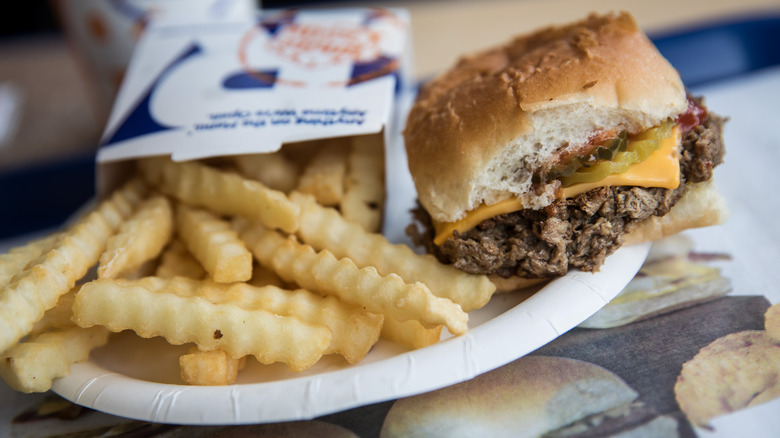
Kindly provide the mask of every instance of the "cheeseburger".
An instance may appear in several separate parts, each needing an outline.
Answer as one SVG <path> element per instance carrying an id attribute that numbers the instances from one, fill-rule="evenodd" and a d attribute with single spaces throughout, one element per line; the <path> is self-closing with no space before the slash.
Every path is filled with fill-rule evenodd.
<path id="1" fill-rule="evenodd" d="M 726 218 L 725 204 L 710 182 L 713 168 L 722 161 L 724 150 L 721 135 L 723 119 L 709 112 L 701 100 L 689 95 L 677 71 L 664 59 L 628 13 L 594 15 L 573 24 L 548 28 L 516 38 L 507 44 L 462 58 L 453 68 L 422 87 L 409 115 L 404 135 L 410 170 L 418 193 L 417 225 L 409 228 L 411 236 L 441 260 L 469 273 L 490 275 L 500 289 L 511 289 L 566 273 L 570 268 L 596 272 L 607 257 L 623 244 L 654 240 L 686 229 L 720 223 Z"/>

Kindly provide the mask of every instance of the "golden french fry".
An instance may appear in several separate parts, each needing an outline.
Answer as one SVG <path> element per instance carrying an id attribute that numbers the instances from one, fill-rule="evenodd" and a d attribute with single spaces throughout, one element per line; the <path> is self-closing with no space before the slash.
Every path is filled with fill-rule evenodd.
<path id="1" fill-rule="evenodd" d="M 286 284 L 274 271 L 256 263 L 253 268 L 253 277 L 246 283 L 255 287 L 274 286 L 281 288 L 285 288 Z"/>
<path id="2" fill-rule="evenodd" d="M 3 353 L 0 357 L 0 375 L 11 388 L 26 393 L 37 392 L 45 392 L 50 389 L 53 379 L 68 375 L 72 364 L 86 360 L 91 350 L 106 343 L 108 338 L 108 331 L 101 327 L 96 327 L 85 329 L 73 325 L 66 329 L 55 329 L 34 335 L 22 342 L 15 345 Z"/>
<path id="3" fill-rule="evenodd" d="M 228 223 L 207 210 L 191 208 L 183 204 L 178 204 L 176 212 L 176 221 L 179 236 L 190 251 L 215 281 L 225 283 L 247 281 L 252 277 L 252 255 Z"/>
<path id="4" fill-rule="evenodd" d="M 210 281 L 199 281 L 183 278 L 175 278 L 168 281 L 163 288 L 168 291 L 181 296 L 197 296 L 216 304 L 230 303 L 247 310 L 264 310 L 279 315 L 295 317 L 307 323 L 327 327 L 332 333 L 329 345 L 324 354 L 339 353 L 349 362 L 354 363 L 364 357 L 379 338 L 383 317 L 369 312 L 361 307 L 348 304 L 332 296 L 321 296 L 303 289 L 286 290 L 273 286 L 255 287 L 244 283 L 220 284 Z"/>
<path id="5" fill-rule="evenodd" d="M 443 324 L 455 335 L 465 334 L 468 330 L 468 316 L 459 305 L 447 299 L 437 297 L 422 283 L 406 284 L 402 278 L 392 273 L 383 277 L 373 267 L 359 268 L 348 257 L 338 260 L 329 252 L 323 251 L 312 266 L 312 274 L 322 289 L 331 290 L 343 299 L 395 318 L 399 320 L 417 319 L 425 323 L 433 325 Z M 379 305 L 369 304 L 375 302 L 381 303 Z"/>
<path id="6" fill-rule="evenodd" d="M 259 181 L 272 189 L 281 191 L 286 193 L 291 191 L 297 186 L 300 170 L 297 165 L 289 160 L 285 155 L 280 152 L 275 153 L 253 154 L 242 155 L 234 157 L 234 162 L 240 173 L 246 177 Z"/>
<path id="7" fill-rule="evenodd" d="M 340 204 L 340 210 L 345 219 L 359 223 L 366 231 L 379 232 L 381 228 L 382 211 L 385 197 L 384 151 L 382 134 L 376 134 L 353 137 L 351 146 L 347 160 L 347 173 L 344 184 L 345 188 L 344 196 Z"/>
<path id="8" fill-rule="evenodd" d="M 102 325 L 114 332 L 130 329 L 145 338 L 162 336 L 171 344 L 178 345 L 193 342 L 202 350 L 223 350 L 234 358 L 252 354 L 262 363 L 284 362 L 295 372 L 307 369 L 319 360 L 330 342 L 331 333 L 328 328 L 305 323 L 294 317 L 282 316 L 258 309 L 248 310 L 229 302 L 215 304 L 203 298 L 169 286 L 170 281 L 154 277 L 131 281 L 98 279 L 82 286 L 73 305 L 74 322 L 83 327 Z"/>
<path id="9" fill-rule="evenodd" d="M 294 191 L 289 198 L 301 207 L 300 226 L 297 233 L 301 240 L 317 250 L 327 249 L 338 258 L 350 258 L 359 267 L 374 266 L 379 274 L 384 275 L 395 273 L 409 283 L 420 282 L 428 286 L 436 296 L 449 299 L 458 304 L 467 312 L 484 306 L 495 291 L 495 285 L 485 276 L 468 274 L 458 270 L 451 266 L 442 264 L 430 255 L 419 255 L 406 245 L 389 243 L 381 234 L 368 232 L 358 225 L 344 219 L 336 210 L 318 205 L 314 198 Z"/>
<path id="10" fill-rule="evenodd" d="M 157 195 L 146 200 L 138 207 L 138 211 L 120 226 L 118 233 L 108 239 L 106 251 L 100 256 L 97 272 L 98 278 L 115 278 L 120 276 L 140 267 L 145 263 L 157 257 L 170 239 L 173 232 L 173 217 L 172 208 L 168 199 L 161 195 Z"/>
<path id="11" fill-rule="evenodd" d="M 129 271 L 123 273 L 115 278 L 118 278 L 130 280 L 137 279 L 153 275 L 156 271 L 159 260 L 159 256 L 158 258 L 148 260 L 138 267 Z"/>
<path id="12" fill-rule="evenodd" d="M 24 270 L 30 262 L 36 259 L 53 248 L 60 236 L 58 232 L 39 239 L 34 240 L 22 246 L 13 248 L 4 254 L 0 254 L 0 288 L 10 282 L 13 276 Z"/>
<path id="13" fill-rule="evenodd" d="M 468 315 L 455 303 L 445 298 L 435 297 L 423 283 L 406 284 L 398 275 L 392 273 L 386 276 L 379 275 L 374 267 L 359 268 L 348 257 L 338 260 L 327 249 L 318 253 L 308 245 L 301 244 L 293 238 L 285 238 L 275 231 L 266 229 L 261 225 L 247 226 L 241 233 L 241 237 L 261 264 L 270 267 L 286 281 L 294 282 L 306 289 L 329 295 L 334 295 L 349 303 L 364 307 L 370 312 L 383 314 L 401 321 L 413 319 L 432 325 L 445 324 L 453 334 L 464 334 L 468 329 Z"/>
<path id="14" fill-rule="evenodd" d="M 102 202 L 91 212 L 81 218 L 58 239 L 54 247 L 35 260 L 31 261 L 26 269 L 14 276 L 8 284 L 0 288 L 0 353 L 10 347 L 31 331 L 36 321 L 41 319 L 45 311 L 55 306 L 60 296 L 72 289 L 75 285 L 76 281 L 84 276 L 90 267 L 94 265 L 105 248 L 108 238 L 116 232 L 122 221 L 131 215 L 134 208 L 141 200 L 145 187 L 136 181 L 132 181 L 113 193 L 109 199 Z"/>
<path id="15" fill-rule="evenodd" d="M 381 338 L 385 339 L 416 349 L 425 347 L 436 343 L 440 340 L 442 329 L 441 325 L 430 328 L 424 327 L 419 321 L 411 320 L 400 322 L 390 318 L 385 318 L 381 331 Z"/>
<path id="16" fill-rule="evenodd" d="M 217 214 L 236 215 L 259 221 L 270 228 L 278 228 L 292 233 L 298 226 L 299 208 L 289 200 L 285 194 L 279 191 L 270 189 L 258 181 L 245 178 L 235 173 L 222 171 L 198 162 L 173 162 L 167 157 L 155 157 L 138 160 L 138 167 L 145 179 L 165 193 L 191 205 L 206 207 Z"/>
<path id="17" fill-rule="evenodd" d="M 141 178 L 133 178 L 128 181 L 111 193 L 108 199 L 100 203 L 94 210 L 86 212 L 79 221 L 85 220 L 97 210 L 102 217 L 112 229 L 118 230 L 122 223 L 130 217 L 149 193 L 149 187 Z"/>
<path id="18" fill-rule="evenodd" d="M 45 312 L 42 318 L 35 323 L 29 335 L 35 335 L 53 329 L 73 328 L 74 324 L 71 319 L 72 315 L 72 306 L 75 299 L 75 295 L 80 286 L 76 286 L 67 293 L 60 296 L 55 306 Z"/>
<path id="19" fill-rule="evenodd" d="M 78 286 L 60 297 L 55 307 L 46 311 L 41 320 L 37 321 L 29 335 L 21 342 L 16 344 L 4 352 L 0 357 L 0 376 L 14 389 L 24 392 L 44 392 L 50 389 L 53 379 L 67 375 L 71 364 L 85 360 L 93 348 L 105 344 L 108 338 L 108 331 L 101 327 L 85 329 L 76 326 L 72 321 L 72 306 Z"/>
<path id="20" fill-rule="evenodd" d="M 191 385 L 214 386 L 231 384 L 235 382 L 239 370 L 243 368 L 246 360 L 245 356 L 239 359 L 233 358 L 223 351 L 219 350 L 209 351 L 201 351 L 193 346 L 188 354 L 180 356 L 179 363 L 182 380 Z"/>
<path id="21" fill-rule="evenodd" d="M 331 139 L 323 141 L 321 146 L 303 171 L 297 186 L 298 191 L 313 195 L 319 203 L 323 205 L 334 206 L 339 204 L 344 194 L 344 179 L 346 172 L 346 164 L 347 146 L 346 139 L 341 138 L 337 139 Z"/>
<path id="22" fill-rule="evenodd" d="M 198 261 L 178 238 L 174 238 L 162 254 L 154 275 L 163 278 L 170 278 L 179 276 L 196 279 L 201 279 L 205 277 L 207 273 Z"/>
<path id="23" fill-rule="evenodd" d="M 301 170 L 305 168 L 312 159 L 327 141 L 326 139 L 313 139 L 290 143 L 285 143 L 279 152 L 283 154 L 287 160 L 295 165 L 299 170 L 299 175 Z"/>

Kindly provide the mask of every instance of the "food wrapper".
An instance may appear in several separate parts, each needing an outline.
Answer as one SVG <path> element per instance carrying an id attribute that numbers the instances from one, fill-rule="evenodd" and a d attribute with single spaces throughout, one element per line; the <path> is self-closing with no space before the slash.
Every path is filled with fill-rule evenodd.
<path id="1" fill-rule="evenodd" d="M 275 152 L 285 144 L 310 140 L 391 132 L 396 92 L 402 85 L 408 63 L 408 15 L 404 10 L 394 9 L 273 10 L 257 12 L 242 1 L 194 2 L 206 12 L 166 15 L 150 20 L 136 46 L 103 135 L 97 158 L 99 166 L 99 191 L 104 194 L 122 179 L 122 171 L 112 164 L 143 156 L 170 155 L 176 161 L 238 154 Z"/>

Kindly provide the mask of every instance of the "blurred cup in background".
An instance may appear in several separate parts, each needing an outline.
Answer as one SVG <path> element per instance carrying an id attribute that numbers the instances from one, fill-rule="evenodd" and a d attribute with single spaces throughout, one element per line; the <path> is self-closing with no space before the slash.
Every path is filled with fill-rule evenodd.
<path id="1" fill-rule="evenodd" d="M 57 0 L 57 9 L 68 40 L 81 65 L 83 71 L 94 95 L 92 99 L 99 117 L 104 121 L 108 115 L 137 41 L 146 26 L 154 8 L 155 1 L 145 0 Z"/>

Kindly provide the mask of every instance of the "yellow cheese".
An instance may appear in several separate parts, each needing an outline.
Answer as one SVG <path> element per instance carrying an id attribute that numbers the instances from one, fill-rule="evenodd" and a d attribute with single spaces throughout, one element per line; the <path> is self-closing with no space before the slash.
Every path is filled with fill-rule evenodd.
<path id="1" fill-rule="evenodd" d="M 598 187 L 617 186 L 657 187 L 671 189 L 677 188 L 680 182 L 679 159 L 676 147 L 679 143 L 680 136 L 679 129 L 675 127 L 671 136 L 664 139 L 660 148 L 652 153 L 645 161 L 633 165 L 624 173 L 611 175 L 598 182 L 577 184 L 563 189 L 563 198 L 569 198 Z"/>
<path id="2" fill-rule="evenodd" d="M 617 186 L 628 186 L 657 187 L 671 189 L 677 188 L 680 182 L 679 159 L 677 149 L 680 139 L 679 129 L 675 127 L 671 136 L 664 139 L 660 148 L 651 154 L 645 161 L 633 165 L 624 173 L 611 175 L 598 182 L 578 184 L 562 189 L 561 198 L 569 198 L 598 187 Z M 490 205 L 483 205 L 471 211 L 462 219 L 456 222 L 444 223 L 433 222 L 436 233 L 434 240 L 435 245 L 441 245 L 456 230 L 460 233 L 470 230 L 484 220 L 498 215 L 517 211 L 523 208 L 522 202 L 518 199 L 512 198 Z"/>
<path id="3" fill-rule="evenodd" d="M 518 199 L 512 198 L 490 205 L 482 205 L 474 210 L 468 212 L 464 218 L 455 222 L 440 223 L 434 221 L 434 226 L 436 233 L 433 244 L 440 245 L 456 230 L 460 233 L 470 230 L 484 220 L 499 215 L 523 209 L 522 202 Z"/>

